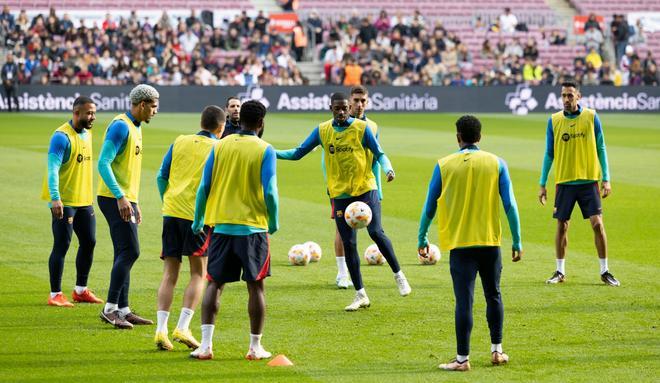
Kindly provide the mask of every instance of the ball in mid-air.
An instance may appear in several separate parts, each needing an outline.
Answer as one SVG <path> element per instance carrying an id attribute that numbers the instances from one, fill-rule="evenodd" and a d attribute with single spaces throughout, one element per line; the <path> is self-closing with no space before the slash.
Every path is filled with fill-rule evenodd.
<path id="1" fill-rule="evenodd" d="M 356 229 L 360 229 L 368 226 L 371 221 L 372 217 L 372 212 L 370 208 L 365 202 L 356 201 L 348 205 L 344 212 L 344 218 L 346 222 L 351 228 Z"/>

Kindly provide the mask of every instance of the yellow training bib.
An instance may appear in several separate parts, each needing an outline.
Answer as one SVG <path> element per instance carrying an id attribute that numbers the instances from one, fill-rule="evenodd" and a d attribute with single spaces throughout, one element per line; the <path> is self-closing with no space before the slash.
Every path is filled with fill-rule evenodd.
<path id="1" fill-rule="evenodd" d="M 164 216 L 175 217 L 190 220 L 194 219 L 195 200 L 198 187 L 200 183 L 205 162 L 214 144 L 218 140 L 202 135 L 195 134 L 193 135 L 181 135 L 175 140 L 172 150 L 172 157 L 167 190 L 165 192 L 163 198 L 163 205 L 162 212 Z"/>
<path id="2" fill-rule="evenodd" d="M 345 194 L 352 196 L 359 196 L 371 190 L 377 190 L 375 178 L 371 168 L 373 156 L 369 159 L 368 155 L 369 151 L 363 147 L 362 142 L 367 124 L 364 120 L 354 119 L 352 124 L 342 132 L 337 132 L 332 126 L 332 120 L 324 122 L 319 125 L 319 135 L 324 151 L 324 157 L 327 174 L 328 189 L 331 199 Z"/>
<path id="3" fill-rule="evenodd" d="M 442 183 L 441 197 L 437 200 L 440 247 L 444 252 L 457 248 L 477 246 L 499 246 L 501 242 L 501 228 L 499 216 L 499 161 L 495 155 L 480 150 L 476 151 L 463 150 L 443 158 L 438 161 L 440 168 Z"/>
<path id="4" fill-rule="evenodd" d="M 205 217 L 206 224 L 210 225 L 229 224 L 245 225 L 266 230 L 268 229 L 268 216 L 261 179 L 261 168 L 264 155 L 266 150 L 270 145 L 256 136 L 234 134 L 228 136 L 214 144 L 214 164 L 210 190 Z"/>
<path id="5" fill-rule="evenodd" d="M 141 131 L 126 114 L 120 114 L 113 119 L 113 122 L 117 120 L 122 120 L 128 125 L 129 131 L 126 144 L 122 153 L 117 155 L 111 165 L 112 170 L 117 182 L 128 200 L 137 204 L 140 185 L 142 154 L 143 150 L 142 143 L 142 135 Z M 99 177 L 99 186 L 98 195 L 113 198 L 115 197 L 105 183 L 101 177 Z M 104 142 L 107 132 L 107 128 L 104 137 Z"/>
<path id="6" fill-rule="evenodd" d="M 562 111 L 556 113 L 552 115 L 554 139 L 555 180 L 556 184 L 579 180 L 589 180 L 598 181 L 601 177 L 601 171 L 597 151 L 594 125 L 595 113 L 594 109 L 583 108 L 579 116 L 573 119 L 566 118 Z"/>
<path id="7" fill-rule="evenodd" d="M 86 130 L 84 135 L 78 134 L 68 122 L 58 128 L 55 132 L 61 132 L 66 135 L 70 143 L 70 155 L 68 161 L 62 164 L 59 170 L 59 187 L 60 199 L 64 206 L 76 207 L 93 205 L 93 174 L 92 151 L 92 134 L 90 130 Z M 43 182 L 41 199 L 51 202 L 51 197 L 48 188 L 47 173 Z"/>

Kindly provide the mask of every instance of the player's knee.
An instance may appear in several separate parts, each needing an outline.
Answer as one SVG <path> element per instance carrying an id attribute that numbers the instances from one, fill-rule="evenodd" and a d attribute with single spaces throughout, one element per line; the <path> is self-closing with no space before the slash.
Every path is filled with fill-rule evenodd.
<path id="1" fill-rule="evenodd" d="M 90 238 L 83 241 L 80 241 L 80 246 L 90 251 L 94 249 L 96 245 L 96 239 L 94 238 Z"/>
<path id="2" fill-rule="evenodd" d="M 601 219 L 594 219 L 592 220 L 591 221 L 591 225 L 595 233 L 600 233 L 604 232 L 604 225 Z"/>
<path id="3" fill-rule="evenodd" d="M 564 234 L 567 233 L 569 226 L 569 221 L 559 221 L 558 224 L 558 230 L 560 234 Z"/>
<path id="4" fill-rule="evenodd" d="M 368 228 L 368 233 L 371 238 L 375 240 L 385 236 L 384 231 L 381 227 L 376 227 L 378 228 Z"/>

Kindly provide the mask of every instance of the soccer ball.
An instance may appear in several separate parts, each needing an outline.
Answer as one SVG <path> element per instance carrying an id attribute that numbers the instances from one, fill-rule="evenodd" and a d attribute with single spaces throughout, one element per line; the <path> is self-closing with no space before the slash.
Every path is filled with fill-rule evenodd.
<path id="1" fill-rule="evenodd" d="M 438 247 L 439 246 L 437 246 L 433 244 L 429 244 L 429 249 L 428 254 L 424 257 L 418 253 L 418 259 L 420 264 L 425 265 L 433 265 L 437 263 L 441 258 L 441 253 Z"/>
<path id="2" fill-rule="evenodd" d="M 376 244 L 372 244 L 365 250 L 364 257 L 366 261 L 369 265 L 381 265 L 387 262 L 386 260 L 380 251 Z"/>
<path id="3" fill-rule="evenodd" d="M 308 241 L 303 244 L 307 249 L 309 253 L 310 257 L 310 262 L 317 262 L 321 259 L 322 255 L 322 251 L 320 246 L 316 243 L 312 241 Z"/>
<path id="4" fill-rule="evenodd" d="M 299 244 L 292 246 L 288 253 L 288 258 L 291 265 L 298 266 L 304 266 L 308 264 L 310 260 L 310 254 L 308 249 L 306 246 Z"/>
<path id="5" fill-rule="evenodd" d="M 357 201 L 348 205 L 344 212 L 344 218 L 347 224 L 354 229 L 360 229 L 368 226 L 371 221 L 372 217 L 372 212 L 369 206 L 365 203 Z"/>

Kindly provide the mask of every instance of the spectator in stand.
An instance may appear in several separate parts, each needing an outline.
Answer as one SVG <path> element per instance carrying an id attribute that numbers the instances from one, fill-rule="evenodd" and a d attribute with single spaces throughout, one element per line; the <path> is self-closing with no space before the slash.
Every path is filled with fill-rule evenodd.
<path id="1" fill-rule="evenodd" d="M 483 43 L 482 42 L 482 47 L 480 53 L 480 57 L 483 59 L 491 59 L 495 58 L 496 55 L 494 50 L 491 44 L 489 39 L 485 39 Z"/>
<path id="2" fill-rule="evenodd" d="M 346 61 L 346 64 L 344 68 L 343 85 L 348 87 L 362 84 L 360 83 L 363 70 L 356 62 L 354 56 L 349 56 Z"/>
<path id="3" fill-rule="evenodd" d="M 539 53 L 537 46 L 536 40 L 532 38 L 529 38 L 523 50 L 523 58 L 530 58 L 532 62 L 538 59 Z"/>
<path id="4" fill-rule="evenodd" d="M 644 85 L 651 86 L 660 86 L 660 74 L 657 70 L 657 66 L 653 63 L 651 63 L 645 68 L 642 80 Z"/>
<path id="5" fill-rule="evenodd" d="M 369 45 L 372 40 L 376 39 L 378 32 L 371 22 L 370 15 L 362 19 L 360 29 L 359 27 L 359 32 L 358 36 L 361 41 Z"/>
<path id="6" fill-rule="evenodd" d="M 632 60 L 629 70 L 629 78 L 628 85 L 634 86 L 643 84 L 643 74 L 644 76 L 643 70 L 640 59 L 636 55 Z"/>
<path id="7" fill-rule="evenodd" d="M 633 45 L 645 44 L 647 41 L 647 36 L 641 18 L 636 21 L 635 27 L 633 29 L 633 33 L 629 40 L 629 43 Z"/>
<path id="8" fill-rule="evenodd" d="M 390 20 L 386 11 L 384 9 L 380 11 L 378 19 L 374 22 L 374 28 L 379 32 L 384 33 L 388 33 L 391 27 Z"/>
<path id="9" fill-rule="evenodd" d="M 510 8 L 506 7 L 503 14 L 499 16 L 499 26 L 502 32 L 511 33 L 515 31 L 516 26 L 518 23 L 517 17 L 512 13 Z"/>
<path id="10" fill-rule="evenodd" d="M 585 21 L 584 30 L 586 31 L 591 28 L 597 29 L 598 30 L 602 32 L 599 22 L 597 21 L 597 17 L 595 13 L 590 13 L 586 22 Z"/>
<path id="11" fill-rule="evenodd" d="M 307 46 L 308 42 L 306 33 L 301 22 L 297 20 L 296 25 L 293 29 L 292 38 L 292 45 L 296 61 L 301 61 L 303 57 L 304 51 Z"/>
<path id="12" fill-rule="evenodd" d="M 553 30 L 551 33 L 550 40 L 550 45 L 566 45 L 566 33 L 562 31 L 557 30 Z"/>
<path id="13" fill-rule="evenodd" d="M 541 83 L 543 76 L 543 67 L 530 57 L 525 57 L 525 63 L 522 70 L 523 80 L 526 83 L 532 85 L 538 85 Z"/>
<path id="14" fill-rule="evenodd" d="M 619 15 L 615 14 L 611 23 L 611 34 L 613 42 L 615 47 L 616 63 L 619 64 L 621 60 L 625 53 L 626 47 L 628 46 L 629 34 L 629 26 L 623 15 Z"/>
<path id="15" fill-rule="evenodd" d="M 519 38 L 516 37 L 511 44 L 506 45 L 503 56 L 506 58 L 509 57 L 523 58 L 524 53 L 523 49 L 520 44 Z"/>
<path id="16" fill-rule="evenodd" d="M 600 53 L 601 51 L 601 47 L 604 41 L 604 38 L 601 30 L 590 25 L 587 29 L 586 27 L 584 37 L 586 50 L 589 51 L 593 49 Z"/>
<path id="17" fill-rule="evenodd" d="M 602 64 L 602 60 L 601 56 L 593 46 L 589 51 L 588 55 L 584 58 L 587 64 L 591 64 L 592 67 L 597 70 L 601 68 Z"/>
<path id="18" fill-rule="evenodd" d="M 320 45 L 323 41 L 323 23 L 319 16 L 318 12 L 312 11 L 306 22 L 309 28 L 310 36 L 313 46 Z"/>
<path id="19" fill-rule="evenodd" d="M 655 60 L 653 57 L 652 51 L 650 50 L 648 50 L 646 56 L 642 62 L 642 65 L 645 70 L 651 65 L 655 65 L 657 68 L 657 65 Z"/>

